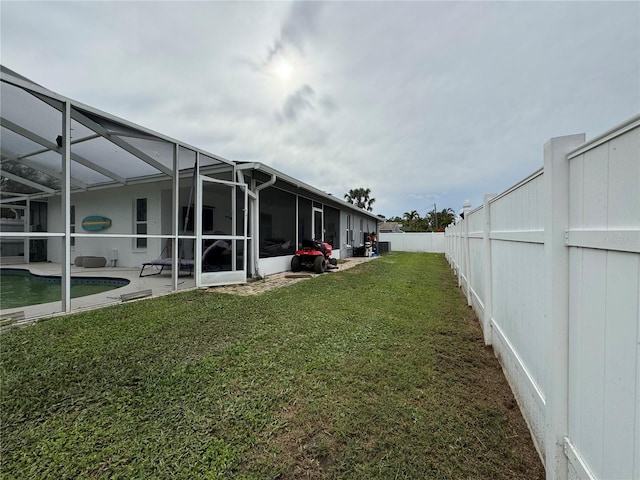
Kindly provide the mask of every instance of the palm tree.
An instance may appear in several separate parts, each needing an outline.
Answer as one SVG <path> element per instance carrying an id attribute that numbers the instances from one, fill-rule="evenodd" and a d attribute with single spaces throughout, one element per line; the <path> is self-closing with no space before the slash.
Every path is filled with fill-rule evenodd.
<path id="1" fill-rule="evenodd" d="M 427 220 L 427 227 L 429 231 L 437 231 L 446 228 L 449 224 L 454 223 L 455 219 L 455 211 L 450 208 L 446 208 L 437 213 L 435 210 L 428 211 L 426 216 Z"/>
<path id="2" fill-rule="evenodd" d="M 409 221 L 416 220 L 414 219 L 419 219 L 420 217 L 419 213 L 415 210 L 410 211 L 412 212 L 405 212 L 402 217 Z"/>
<path id="3" fill-rule="evenodd" d="M 358 188 L 354 189 L 350 189 L 348 193 L 343 196 L 348 203 L 356 205 L 359 208 L 365 209 L 368 211 L 372 211 L 372 205 L 375 201 L 375 198 L 370 197 L 371 190 L 368 188 Z"/>

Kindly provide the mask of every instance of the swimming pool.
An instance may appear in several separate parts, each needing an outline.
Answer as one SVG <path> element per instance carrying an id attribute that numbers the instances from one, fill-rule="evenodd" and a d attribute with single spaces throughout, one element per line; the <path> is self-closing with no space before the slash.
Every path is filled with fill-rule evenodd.
<path id="1" fill-rule="evenodd" d="M 57 301 L 61 301 L 61 277 L 36 275 L 24 269 L 13 269 L 1 268 L 0 273 L 0 309 L 8 309 Z M 116 289 L 129 284 L 129 280 L 119 278 L 97 277 L 71 277 L 71 297 L 75 298 Z"/>

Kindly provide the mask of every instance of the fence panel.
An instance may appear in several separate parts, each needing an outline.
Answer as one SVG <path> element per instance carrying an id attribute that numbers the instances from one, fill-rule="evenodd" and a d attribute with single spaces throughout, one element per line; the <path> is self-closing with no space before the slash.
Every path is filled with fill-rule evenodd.
<path id="1" fill-rule="evenodd" d="M 422 252 L 445 253 L 445 242 L 444 233 L 438 232 L 406 232 L 402 233 L 379 233 L 379 241 L 390 242 L 392 251 Z"/>
<path id="2" fill-rule="evenodd" d="M 484 206 L 465 213 L 465 219 L 445 231 L 446 258 L 459 279 L 459 284 L 482 322 L 486 344 L 492 344 L 527 421 L 535 443 L 546 466 L 548 479 L 640 479 L 640 115 L 585 144 L 582 135 L 555 138 L 545 144 L 545 167 L 498 196 L 485 198 Z"/>
<path id="3" fill-rule="evenodd" d="M 640 478 L 640 412 L 638 405 L 640 384 L 638 380 L 640 352 L 638 346 L 640 317 L 638 310 L 640 299 L 640 182 L 640 127 L 600 143 L 570 159 L 570 208 L 567 240 L 570 258 L 569 351 L 569 438 L 578 460 L 577 465 L 569 464 L 577 477 L 585 470 L 596 478 Z"/>
<path id="4" fill-rule="evenodd" d="M 545 279 L 543 238 L 541 234 L 544 223 L 542 193 L 544 177 L 543 172 L 539 171 L 503 194 L 496 197 L 489 202 L 491 213 L 491 242 L 492 296 L 493 314 L 491 321 L 494 347 L 502 361 L 509 381 L 514 388 L 516 396 L 532 431 L 538 451 L 543 453 L 545 449 L 544 430 L 546 356 L 544 350 L 545 323 L 544 318 L 544 285 Z"/>
<path id="5" fill-rule="evenodd" d="M 469 263 L 469 277 L 470 285 L 469 289 L 471 305 L 476 312 L 480 319 L 484 319 L 484 314 L 486 299 L 486 295 L 484 283 L 484 278 L 486 265 L 485 264 L 484 226 L 485 214 L 483 206 L 471 211 L 470 211 L 467 217 L 468 221 Z"/>

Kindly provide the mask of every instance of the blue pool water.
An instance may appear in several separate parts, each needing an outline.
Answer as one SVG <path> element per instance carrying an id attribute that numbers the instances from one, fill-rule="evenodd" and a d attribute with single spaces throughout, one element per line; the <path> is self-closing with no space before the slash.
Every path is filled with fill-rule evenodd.
<path id="1" fill-rule="evenodd" d="M 61 301 L 61 276 L 42 276 L 33 274 L 23 269 L 11 269 L 1 268 L 0 273 L 0 309 L 9 309 L 57 301 Z M 129 280 L 117 278 L 97 277 L 90 278 L 84 277 L 71 277 L 71 297 L 75 298 L 107 291 L 118 288 L 129 284 Z"/>

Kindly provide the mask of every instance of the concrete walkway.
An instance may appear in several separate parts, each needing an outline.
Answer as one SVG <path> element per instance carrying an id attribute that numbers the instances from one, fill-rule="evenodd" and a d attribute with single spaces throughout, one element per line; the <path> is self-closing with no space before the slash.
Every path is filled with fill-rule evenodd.
<path id="1" fill-rule="evenodd" d="M 301 281 L 310 279 L 324 274 L 316 274 L 312 272 L 305 271 L 295 274 L 289 271 L 271 275 L 261 280 L 253 281 L 240 285 L 233 285 L 214 287 L 210 287 L 208 291 L 241 295 L 254 295 L 278 288 L 290 285 Z M 380 257 L 352 257 L 344 260 L 339 260 L 339 268 L 330 272 L 325 274 L 330 274 L 348 269 L 354 266 Z"/>

